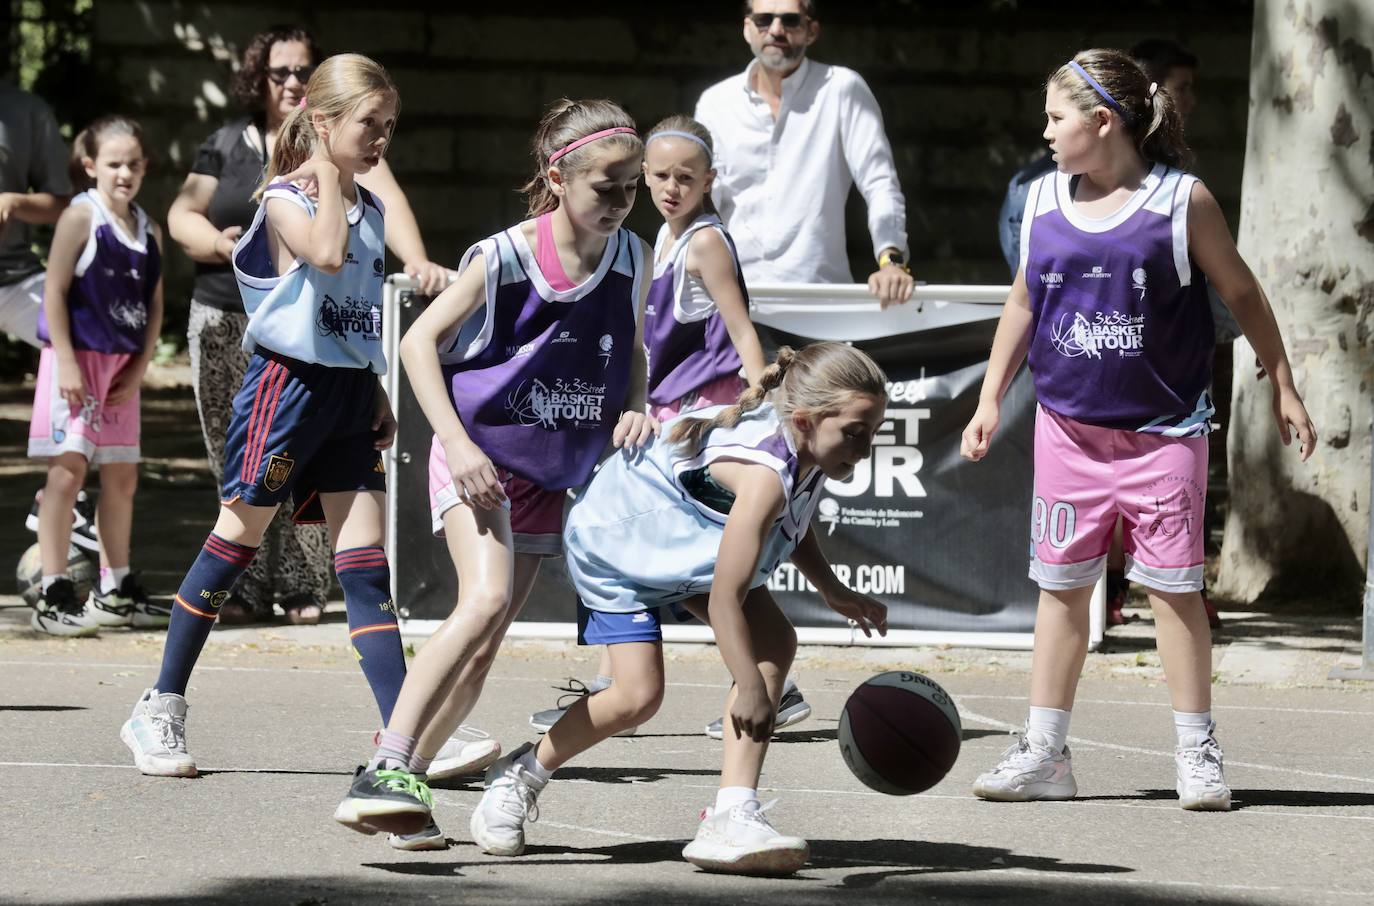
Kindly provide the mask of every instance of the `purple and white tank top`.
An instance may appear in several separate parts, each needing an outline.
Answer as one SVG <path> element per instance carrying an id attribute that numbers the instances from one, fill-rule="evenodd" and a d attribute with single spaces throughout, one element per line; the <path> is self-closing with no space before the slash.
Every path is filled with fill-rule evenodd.
<path id="1" fill-rule="evenodd" d="M 644 338 L 648 360 L 648 403 L 655 405 L 669 405 L 701 387 L 739 371 L 742 364 L 723 320 L 703 281 L 687 272 L 686 261 L 690 240 L 702 229 L 717 229 L 725 239 L 733 259 L 741 293 L 747 302 L 748 294 L 733 242 L 718 217 L 713 214 L 702 214 L 674 242 L 666 224 L 661 228 L 656 241 L 654 275 L 646 304 Z M 662 252 L 672 242 L 665 258 Z"/>
<path id="2" fill-rule="evenodd" d="M 1054 171 L 1031 184 L 1022 225 L 1021 260 L 1032 308 L 1032 337 L 1028 357 L 1040 403 L 1059 414 L 1093 425 L 1183 437 L 1207 434 L 1214 411 L 1209 393 L 1214 333 L 1205 280 L 1188 253 L 1188 207 L 1195 176 L 1157 163 L 1128 202 L 1107 218 L 1088 218 L 1077 212 L 1072 202 L 1073 177 Z"/>
<path id="3" fill-rule="evenodd" d="M 548 490 L 580 486 L 588 480 L 623 410 L 629 390 L 632 355 L 644 269 L 640 238 L 623 228 L 609 239 L 597 269 L 586 281 L 567 290 L 555 290 L 540 269 L 519 224 L 474 245 L 464 255 L 459 269 L 465 269 L 480 250 L 486 271 L 486 304 L 439 345 L 439 357 L 452 402 L 467 432 L 495 464 Z"/>
<path id="4" fill-rule="evenodd" d="M 130 205 L 138 226 L 132 236 L 106 207 L 95 188 L 76 195 L 70 204 L 89 206 L 92 215 L 86 243 L 76 263 L 67 298 L 71 339 L 74 348 L 112 354 L 138 354 L 144 350 L 148 315 L 161 272 L 160 255 L 155 236 L 145 212 L 136 205 Z M 46 344 L 51 340 L 45 313 L 40 310 L 37 336 Z"/>

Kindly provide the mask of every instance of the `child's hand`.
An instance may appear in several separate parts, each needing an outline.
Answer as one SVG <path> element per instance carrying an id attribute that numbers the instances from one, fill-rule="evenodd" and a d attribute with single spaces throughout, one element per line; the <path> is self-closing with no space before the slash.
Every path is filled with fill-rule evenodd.
<path id="1" fill-rule="evenodd" d="M 877 630 L 880 636 L 885 636 L 887 631 L 887 607 L 880 602 L 872 598 L 843 587 L 824 599 L 828 607 L 851 620 L 863 631 L 866 636 L 871 638 L 873 629 Z"/>
<path id="2" fill-rule="evenodd" d="M 446 458 L 455 488 L 464 501 L 488 510 L 501 507 L 506 499 L 494 466 L 487 455 L 475 444 L 468 440 L 447 442 L 443 444 Z"/>
<path id="3" fill-rule="evenodd" d="M 613 446 L 617 448 L 628 447 L 638 448 L 644 446 L 651 438 L 659 433 L 660 423 L 643 412 L 625 411 L 613 431 Z"/>
<path id="4" fill-rule="evenodd" d="M 1282 389 L 1276 388 L 1273 397 L 1273 412 L 1282 441 L 1286 446 L 1291 443 L 1292 435 L 1290 427 L 1295 430 L 1300 441 L 1300 459 L 1305 462 L 1314 452 L 1317 440 L 1317 431 L 1308 414 L 1300 397 L 1292 387 Z"/>
<path id="5" fill-rule="evenodd" d="M 68 361 L 59 361 L 57 365 L 58 377 L 58 391 L 63 400 L 72 408 L 78 408 L 83 407 L 88 394 L 81 371 L 74 358 Z"/>
<path id="6" fill-rule="evenodd" d="M 394 442 L 398 426 L 387 397 L 385 393 L 378 391 L 374 408 L 374 415 L 371 428 L 377 435 L 374 445 L 377 450 L 382 451 L 388 449 Z"/>
<path id="7" fill-rule="evenodd" d="M 295 170 L 279 177 L 280 181 L 294 184 L 312 199 L 319 199 L 321 182 L 329 182 L 334 185 L 338 185 L 339 173 L 337 166 L 318 152 Z"/>
<path id="8" fill-rule="evenodd" d="M 113 379 L 106 397 L 106 406 L 119 406 L 131 399 L 139 391 L 147 366 L 147 360 L 140 358 L 133 358 L 116 375 Z"/>
<path id="9" fill-rule="evenodd" d="M 729 710 L 729 719 L 737 737 L 747 737 L 756 742 L 765 742 L 770 738 L 776 717 L 776 705 L 768 697 L 765 686 L 761 681 L 747 686 L 738 684 L 735 700 Z"/>
<path id="10" fill-rule="evenodd" d="M 999 426 L 1000 416 L 1000 408 L 997 403 L 981 402 L 963 433 L 961 443 L 961 457 L 976 463 L 986 456 L 991 438 Z"/>

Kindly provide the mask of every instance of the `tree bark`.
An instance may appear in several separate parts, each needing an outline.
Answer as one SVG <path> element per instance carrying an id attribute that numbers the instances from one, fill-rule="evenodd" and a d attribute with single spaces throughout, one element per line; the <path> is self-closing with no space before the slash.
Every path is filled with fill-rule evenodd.
<path id="1" fill-rule="evenodd" d="M 1248 132 L 1238 247 L 1271 298 L 1300 389 L 1322 439 L 1312 460 L 1301 464 L 1296 445 L 1283 447 L 1273 422 L 1271 382 L 1257 379 L 1253 349 L 1238 339 L 1234 358 L 1232 423 L 1229 432 L 1230 503 L 1216 592 L 1247 604 L 1269 594 L 1357 602 L 1363 581 L 1369 528 L 1372 397 L 1374 390 L 1374 50 L 1374 9 L 1364 0 L 1256 0 Z"/>

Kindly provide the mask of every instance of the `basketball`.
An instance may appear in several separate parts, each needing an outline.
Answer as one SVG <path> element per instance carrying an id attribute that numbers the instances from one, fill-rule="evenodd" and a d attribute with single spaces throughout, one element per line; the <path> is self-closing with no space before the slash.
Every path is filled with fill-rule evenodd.
<path id="1" fill-rule="evenodd" d="M 960 751 L 962 735 L 961 721 L 951 698 L 939 684 L 924 675 L 909 671 L 889 671 L 872 677 L 855 689 L 845 704 L 839 723 L 838 740 L 844 761 L 858 779 L 873 790 L 891 795 L 912 795 L 929 789 L 943 779 L 955 762 Z"/>
<path id="2" fill-rule="evenodd" d="M 16 581 L 19 594 L 29 607 L 36 606 L 41 593 L 42 569 L 39 544 L 34 543 L 23 553 L 16 569 Z M 76 588 L 76 596 L 79 601 L 85 601 L 100 573 L 97 563 L 77 546 L 71 545 L 68 554 L 68 573 Z"/>

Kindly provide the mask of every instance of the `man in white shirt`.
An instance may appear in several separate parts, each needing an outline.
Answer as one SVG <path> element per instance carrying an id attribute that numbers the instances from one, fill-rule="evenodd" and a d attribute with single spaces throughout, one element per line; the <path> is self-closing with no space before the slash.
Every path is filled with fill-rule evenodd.
<path id="1" fill-rule="evenodd" d="M 747 282 L 852 282 L 845 242 L 844 208 L 851 185 L 856 185 L 865 198 L 877 269 L 868 279 L 869 288 L 885 307 L 908 300 L 914 284 L 908 268 L 904 201 L 877 102 L 864 80 L 853 70 L 807 60 L 806 51 L 820 34 L 814 0 L 754 0 L 746 5 L 744 36 L 756 58 L 744 71 L 705 90 L 694 114 L 712 132 L 717 173 L 713 190 L 714 201 L 738 248 Z"/>

